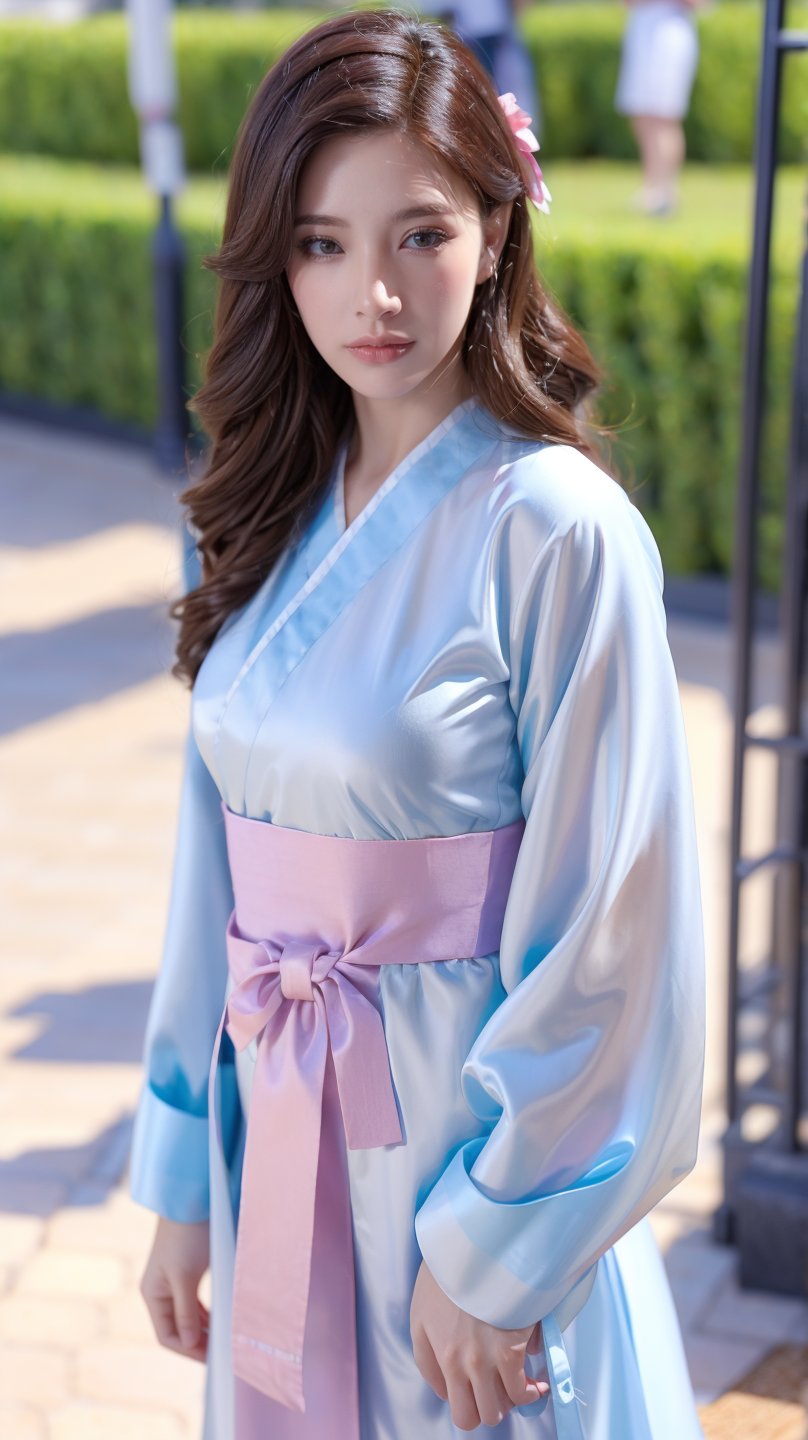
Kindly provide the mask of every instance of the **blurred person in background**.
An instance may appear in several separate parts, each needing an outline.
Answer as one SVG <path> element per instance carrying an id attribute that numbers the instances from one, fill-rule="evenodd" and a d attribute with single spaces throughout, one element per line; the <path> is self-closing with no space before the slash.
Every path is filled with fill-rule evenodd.
<path id="1" fill-rule="evenodd" d="M 541 118 L 540 103 L 532 58 L 518 27 L 518 17 L 527 7 L 530 0 L 455 0 L 450 9 L 441 9 L 440 18 L 451 26 L 477 57 L 494 80 L 499 93 L 511 92 L 517 94 L 523 107 L 532 116 L 532 129 L 537 134 L 541 134 Z"/>
<path id="2" fill-rule="evenodd" d="M 685 155 L 684 119 L 687 113 L 698 60 L 698 41 L 693 12 L 702 0 L 627 0 L 629 14 L 624 34 L 615 105 L 617 112 L 628 116 L 639 149 L 643 175 L 642 188 L 632 203 L 646 214 L 660 216 L 671 214 L 679 204 L 678 182 Z"/>

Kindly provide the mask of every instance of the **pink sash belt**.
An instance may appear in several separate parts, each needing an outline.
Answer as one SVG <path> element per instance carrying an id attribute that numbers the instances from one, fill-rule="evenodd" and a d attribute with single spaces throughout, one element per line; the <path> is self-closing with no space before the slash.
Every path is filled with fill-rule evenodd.
<path id="1" fill-rule="evenodd" d="M 257 1056 L 247 1124 L 233 1283 L 232 1346 L 238 1440 L 262 1433 L 278 1440 L 359 1440 L 359 1424 L 352 1228 L 345 1150 L 393 1145 L 403 1140 L 379 1003 L 379 966 L 487 956 L 498 950 L 505 907 L 524 825 L 521 821 L 493 831 L 414 840 L 354 840 L 312 834 L 238 816 L 222 802 L 235 903 L 225 936 L 232 987 L 219 1027 L 210 1072 L 211 1109 L 223 1027 L 238 1051 L 257 1039 Z"/>

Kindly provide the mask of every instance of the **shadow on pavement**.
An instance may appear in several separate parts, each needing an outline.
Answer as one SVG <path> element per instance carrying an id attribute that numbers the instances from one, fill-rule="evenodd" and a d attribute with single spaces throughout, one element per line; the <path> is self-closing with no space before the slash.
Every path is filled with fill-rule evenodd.
<path id="1" fill-rule="evenodd" d="M 45 992 L 28 1000 L 5 1013 L 12 1019 L 42 1018 L 42 1028 L 38 1036 L 7 1056 L 11 1060 L 27 1060 L 39 1062 L 97 1064 L 138 1064 L 142 1061 L 143 1038 L 153 981 L 148 980 L 90 986 L 74 992 Z"/>
<path id="2" fill-rule="evenodd" d="M 174 659 L 175 628 L 162 604 L 121 606 L 98 612 L 50 629 L 0 634 L 0 673 L 4 698 L 0 715 L 0 734 L 8 734 L 81 705 L 100 701 L 126 689 L 166 673 Z"/>
<path id="3" fill-rule="evenodd" d="M 118 1186 L 127 1167 L 131 1141 L 132 1115 L 126 1112 L 89 1141 L 79 1146 L 47 1147 L 25 1151 L 11 1159 L 0 1161 L 0 1213 L 47 1217 L 66 1206 L 98 1206 Z"/>

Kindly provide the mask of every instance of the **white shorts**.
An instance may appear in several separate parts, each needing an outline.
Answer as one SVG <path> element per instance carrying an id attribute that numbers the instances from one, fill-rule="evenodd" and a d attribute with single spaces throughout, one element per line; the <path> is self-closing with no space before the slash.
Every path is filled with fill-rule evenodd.
<path id="1" fill-rule="evenodd" d="M 631 6 L 624 34 L 620 69 L 615 100 L 616 111 L 628 115 L 648 115 L 671 119 L 683 119 L 687 112 L 698 59 L 698 41 L 693 15 L 674 0 L 644 0 Z"/>

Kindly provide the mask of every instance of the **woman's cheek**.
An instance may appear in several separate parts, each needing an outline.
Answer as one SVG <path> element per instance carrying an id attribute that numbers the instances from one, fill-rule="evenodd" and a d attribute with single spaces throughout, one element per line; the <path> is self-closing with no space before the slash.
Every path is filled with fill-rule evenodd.
<path id="1" fill-rule="evenodd" d="M 321 349 L 321 341 L 327 341 L 331 328 L 329 321 L 329 289 L 320 275 L 313 273 L 313 268 L 307 272 L 299 272 L 296 277 L 290 276 L 290 289 L 305 329 L 316 348 Z"/>
<path id="2" fill-rule="evenodd" d="M 462 306 L 470 303 L 477 282 L 478 249 L 464 249 L 447 256 L 445 262 L 436 266 L 435 282 L 442 300 L 447 305 L 457 304 Z"/>
<path id="3" fill-rule="evenodd" d="M 287 272 L 290 289 L 301 313 L 305 310 L 314 311 L 319 303 L 319 298 L 328 287 L 323 273 L 329 269 L 328 265 L 309 258 L 302 258 L 290 266 Z"/>
<path id="4" fill-rule="evenodd" d="M 435 285 L 430 295 L 429 310 L 432 316 L 439 315 L 446 334 L 452 342 L 466 323 L 473 298 L 475 276 L 467 271 L 463 273 L 451 272 L 435 277 Z"/>

